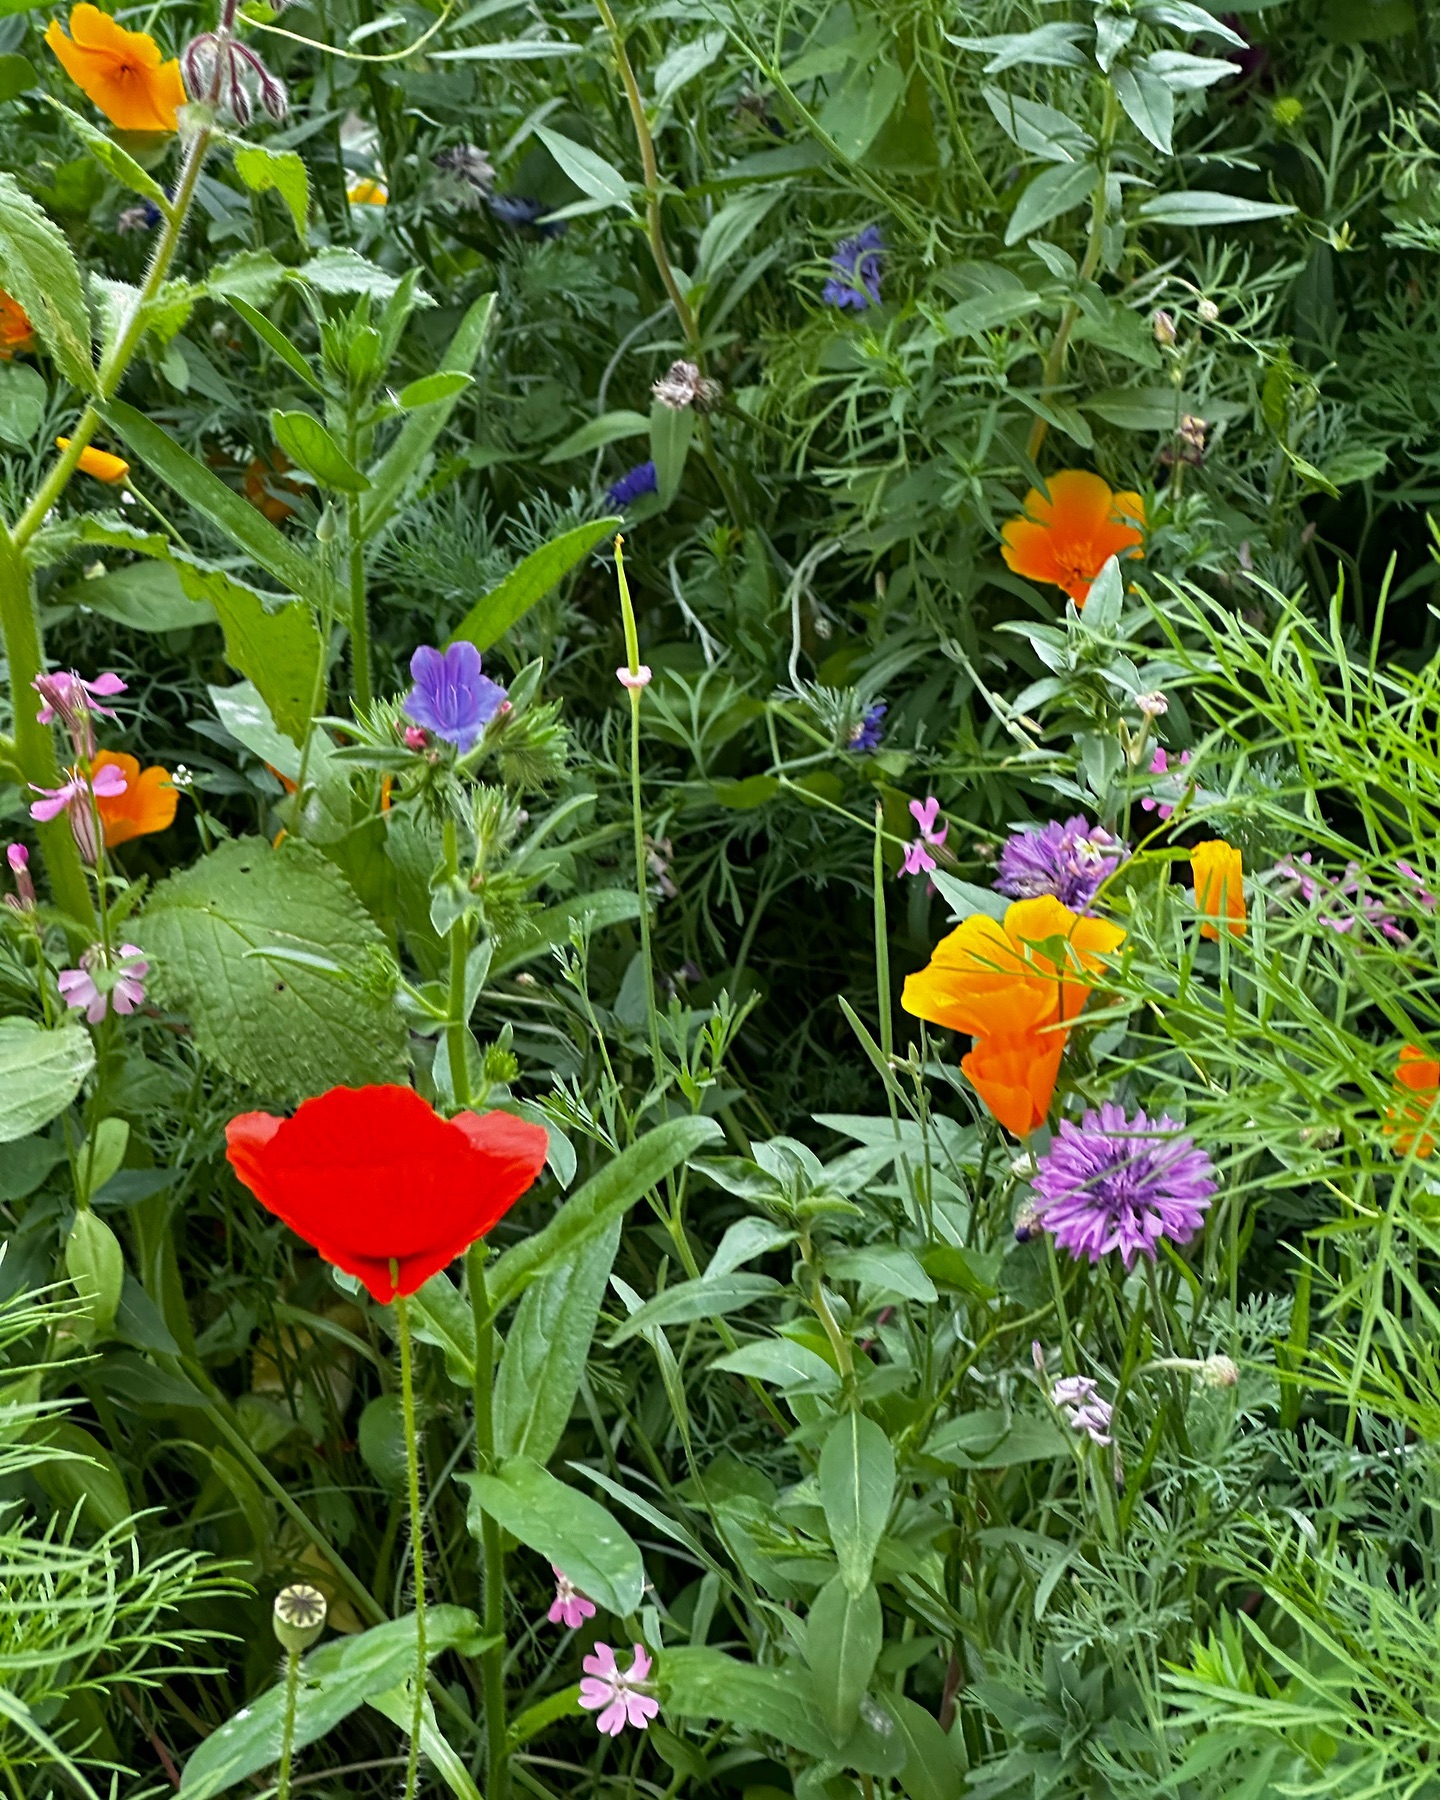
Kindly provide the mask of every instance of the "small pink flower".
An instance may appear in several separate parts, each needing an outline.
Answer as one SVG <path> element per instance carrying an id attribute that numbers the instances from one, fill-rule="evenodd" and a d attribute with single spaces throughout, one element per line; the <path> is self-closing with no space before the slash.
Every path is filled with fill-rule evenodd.
<path id="1" fill-rule="evenodd" d="M 28 871 L 28 849 L 21 843 L 11 843 L 7 848 L 6 855 L 9 868 L 14 879 L 17 892 L 16 896 L 6 896 L 6 903 L 17 910 L 26 911 L 33 909 L 36 904 L 36 894 L 32 879 Z"/>
<path id="2" fill-rule="evenodd" d="M 1140 800 L 1142 811 L 1156 811 L 1161 821 L 1168 820 L 1175 810 L 1174 804 L 1161 803 L 1149 795 Z M 1162 775 L 1169 773 L 1169 765 L 1166 752 L 1163 747 L 1157 746 L 1148 773 Z M 1186 751 L 1181 753 L 1177 767 L 1182 767 L 1190 762 L 1190 753 Z"/>
<path id="3" fill-rule="evenodd" d="M 628 1672 L 620 1672 L 613 1650 L 605 1643 L 597 1643 L 593 1654 L 583 1658 L 584 1679 L 580 1682 L 579 1703 L 584 1710 L 599 1711 L 597 1726 L 601 1733 L 617 1737 L 627 1724 L 639 1729 L 647 1728 L 649 1720 L 658 1715 L 659 1703 L 654 1697 L 638 1691 L 637 1684 L 645 1682 L 651 1671 L 651 1660 L 641 1644 L 635 1643 L 632 1666 Z"/>
<path id="4" fill-rule="evenodd" d="M 652 669 L 647 665 L 639 664 L 634 671 L 623 665 L 616 670 L 617 680 L 628 690 L 640 690 L 649 685 L 652 679 Z"/>
<path id="5" fill-rule="evenodd" d="M 407 747 L 416 751 L 421 751 L 427 748 L 429 743 L 428 733 L 421 727 L 412 725 L 406 727 L 403 732 L 403 740 Z"/>
<path id="6" fill-rule="evenodd" d="M 59 990 L 69 1009 L 85 1009 L 86 1020 L 93 1025 L 102 1021 L 112 1005 L 116 1013 L 128 1016 L 144 999 L 144 980 L 150 967 L 140 946 L 122 943 L 114 964 L 108 963 L 103 945 L 95 944 L 83 954 L 79 968 L 61 971 L 57 979 Z"/>
<path id="7" fill-rule="evenodd" d="M 126 683 L 113 672 L 103 673 L 92 682 L 82 679 L 75 670 L 53 672 L 37 676 L 31 683 L 43 702 L 36 716 L 39 723 L 48 725 L 58 718 L 70 733 L 77 755 L 89 758 L 96 753 L 91 719 L 95 714 L 115 719 L 115 712 L 101 703 L 101 699 L 111 697 L 126 690 Z"/>
<path id="8" fill-rule="evenodd" d="M 939 802 L 933 795 L 922 801 L 910 800 L 909 810 L 919 829 L 921 835 L 907 847 L 902 867 L 904 873 L 912 876 L 933 871 L 937 865 L 931 850 L 944 845 L 948 832 L 948 824 L 942 824 L 937 832 L 935 828 L 939 810 Z"/>
<path id="9" fill-rule="evenodd" d="M 31 784 L 32 790 L 43 796 L 30 807 L 32 819 L 42 823 L 52 820 L 63 811 L 67 812 L 73 835 L 84 859 L 92 864 L 96 863 L 99 848 L 91 794 L 110 799 L 126 792 L 126 777 L 116 764 L 106 763 L 92 776 L 79 764 L 67 770 L 68 781 L 57 789 L 47 789 Z"/>
<path id="10" fill-rule="evenodd" d="M 552 1569 L 556 1579 L 556 1594 L 547 1616 L 550 1624 L 562 1623 L 570 1630 L 578 1629 L 585 1620 L 596 1615 L 596 1604 L 582 1594 L 560 1568 L 552 1563 Z"/>

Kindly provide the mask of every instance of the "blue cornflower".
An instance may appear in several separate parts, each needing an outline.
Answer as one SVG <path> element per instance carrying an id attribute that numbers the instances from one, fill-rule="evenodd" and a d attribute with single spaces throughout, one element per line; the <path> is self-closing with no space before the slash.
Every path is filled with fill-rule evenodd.
<path id="1" fill-rule="evenodd" d="M 847 748 L 858 754 L 870 754 L 879 747 L 882 737 L 884 719 L 888 710 L 885 702 L 878 702 L 869 708 L 849 740 Z"/>
<path id="2" fill-rule="evenodd" d="M 607 505 L 613 510 L 622 511 L 641 497 L 658 491 L 657 470 L 653 460 L 649 460 L 628 471 L 608 488 L 605 497 Z"/>
<path id="3" fill-rule="evenodd" d="M 840 240 L 836 245 L 831 259 L 834 273 L 823 289 L 822 300 L 841 309 L 850 308 L 860 311 L 881 303 L 879 282 L 885 242 L 878 227 L 868 225 L 860 234 Z"/>
<path id="4" fill-rule="evenodd" d="M 551 209 L 549 205 L 533 197 L 495 194 L 488 197 L 488 205 L 493 216 L 501 223 L 514 228 L 534 227 L 542 237 L 551 238 L 561 235 L 565 229 L 565 221 L 558 221 L 542 224 L 538 223 Z"/>
<path id="5" fill-rule="evenodd" d="M 457 749 L 463 755 L 471 749 L 506 702 L 505 689 L 482 673 L 481 654 L 472 643 L 461 639 L 443 651 L 425 645 L 415 650 L 409 669 L 415 684 L 401 705 L 405 715 Z"/>

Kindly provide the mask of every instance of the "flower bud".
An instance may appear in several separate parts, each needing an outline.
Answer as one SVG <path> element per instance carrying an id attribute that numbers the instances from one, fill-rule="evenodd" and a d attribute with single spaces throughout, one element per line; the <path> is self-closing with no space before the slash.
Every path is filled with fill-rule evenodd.
<path id="1" fill-rule="evenodd" d="M 1153 691 L 1137 696 L 1135 703 L 1138 710 L 1147 720 L 1165 716 L 1168 711 L 1168 699 L 1162 692 Z"/>
<path id="2" fill-rule="evenodd" d="M 273 1605 L 272 1622 L 276 1638 L 288 1653 L 299 1653 L 313 1644 L 323 1631 L 328 1609 L 325 1597 L 318 1589 L 307 1583 L 295 1583 L 284 1588 L 277 1595 Z"/>
<path id="3" fill-rule="evenodd" d="M 1235 1387 L 1239 1379 L 1238 1365 L 1228 1355 L 1216 1354 L 1206 1359 L 1200 1368 L 1199 1378 L 1203 1386 L 1211 1388 Z"/>
<path id="4" fill-rule="evenodd" d="M 1156 343 L 1165 348 L 1172 347 L 1177 341 L 1176 325 L 1172 314 L 1163 309 L 1158 309 L 1153 313 L 1151 321 L 1152 331 Z"/>
<path id="5" fill-rule="evenodd" d="M 6 852 L 8 865 L 15 883 L 16 897 L 6 896 L 7 904 L 20 911 L 33 911 L 36 905 L 36 892 L 28 868 L 28 849 L 21 843 L 10 843 Z"/>
<path id="6" fill-rule="evenodd" d="M 1213 323 L 1219 318 L 1220 310 L 1217 304 L 1209 298 L 1202 298 L 1197 305 L 1197 315 L 1204 323 Z"/>

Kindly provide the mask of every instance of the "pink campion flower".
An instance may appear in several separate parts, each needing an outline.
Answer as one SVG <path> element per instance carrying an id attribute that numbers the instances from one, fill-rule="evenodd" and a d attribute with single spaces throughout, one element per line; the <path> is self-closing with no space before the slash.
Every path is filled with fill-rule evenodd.
<path id="1" fill-rule="evenodd" d="M 638 1690 L 638 1685 L 649 1677 L 652 1661 L 641 1644 L 634 1644 L 632 1667 L 624 1673 L 619 1670 L 613 1649 L 606 1644 L 597 1642 L 593 1654 L 585 1657 L 582 1664 L 586 1677 L 580 1682 L 579 1703 L 582 1709 L 600 1712 L 596 1722 L 600 1733 L 617 1737 L 627 1724 L 639 1729 L 647 1729 L 649 1720 L 659 1714 L 659 1703 L 655 1698 Z"/>
<path id="2" fill-rule="evenodd" d="M 547 1616 L 550 1624 L 562 1623 L 570 1630 L 578 1629 L 585 1620 L 595 1616 L 597 1609 L 595 1603 L 582 1594 L 559 1566 L 552 1563 L 552 1570 L 556 1579 L 556 1594 Z"/>
<path id="3" fill-rule="evenodd" d="M 1427 911 L 1433 911 L 1437 904 L 1437 897 L 1426 888 L 1424 877 L 1407 862 L 1398 860 L 1395 866 L 1400 875 L 1413 884 L 1418 891 L 1415 897 L 1418 904 Z"/>
<path id="4" fill-rule="evenodd" d="M 144 978 L 148 975 L 149 966 L 140 947 L 133 944 L 122 944 L 112 963 L 107 957 L 103 945 L 95 944 L 81 956 L 80 968 L 61 971 L 57 979 L 59 990 L 69 1009 L 84 1009 L 87 1022 L 98 1025 L 113 1005 L 115 1013 L 128 1016 L 144 999 Z"/>
<path id="5" fill-rule="evenodd" d="M 6 904 L 19 911 L 32 911 L 36 905 L 36 894 L 32 879 L 28 871 L 28 850 L 22 843 L 12 843 L 7 846 L 6 857 L 17 890 L 15 896 L 5 896 Z"/>
<path id="6" fill-rule="evenodd" d="M 914 876 L 933 871 L 937 865 L 932 850 L 943 846 L 948 834 L 948 824 L 942 824 L 937 832 L 935 828 L 940 802 L 933 796 L 928 796 L 924 801 L 910 800 L 909 810 L 921 833 L 906 849 L 902 867 L 903 873 Z"/>
<path id="7" fill-rule="evenodd" d="M 78 757 L 94 758 L 95 746 L 92 719 L 95 714 L 115 719 L 116 713 L 100 701 L 125 691 L 127 684 L 114 672 L 105 672 L 92 681 L 85 681 L 75 670 L 51 672 L 37 676 L 32 683 L 42 702 L 37 717 L 39 723 L 48 724 L 60 719 L 70 735 Z"/>
<path id="8" fill-rule="evenodd" d="M 72 833 L 84 859 L 93 865 L 97 860 L 99 847 L 92 797 L 114 798 L 126 791 L 127 781 L 123 771 L 113 763 L 106 763 L 92 774 L 78 764 L 67 770 L 68 780 L 60 788 L 48 789 L 30 783 L 32 790 L 43 797 L 30 806 L 31 817 L 40 824 L 52 820 L 63 811 L 67 813 Z"/>
<path id="9" fill-rule="evenodd" d="M 1156 811 L 1161 821 L 1168 820 L 1175 810 L 1174 804 L 1163 803 L 1148 795 L 1140 800 L 1142 811 Z M 1163 747 L 1157 746 L 1148 772 L 1157 775 L 1164 775 L 1171 772 L 1167 755 Z M 1190 752 L 1181 752 L 1177 767 L 1182 767 L 1190 762 Z"/>

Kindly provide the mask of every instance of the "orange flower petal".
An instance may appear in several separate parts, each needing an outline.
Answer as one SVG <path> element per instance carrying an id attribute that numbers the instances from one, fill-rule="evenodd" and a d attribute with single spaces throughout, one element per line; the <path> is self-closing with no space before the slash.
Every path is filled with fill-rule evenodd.
<path id="1" fill-rule="evenodd" d="M 25 310 L 10 294 L 0 288 L 0 360 L 10 360 L 16 353 L 32 348 L 34 341 L 33 326 Z"/>
<path id="2" fill-rule="evenodd" d="M 173 785 L 169 771 L 157 765 L 142 771 L 136 758 L 126 753 L 103 751 L 91 762 L 92 773 L 107 764 L 120 769 L 126 780 L 125 792 L 112 797 L 97 796 L 96 802 L 102 824 L 106 846 L 113 847 L 137 837 L 165 830 L 173 823 L 178 805 L 178 792 Z"/>
<path id="3" fill-rule="evenodd" d="M 128 478 L 131 468 L 125 459 L 87 445 L 80 453 L 77 466 L 80 471 L 106 484 L 119 484 Z M 72 440 L 66 437 L 58 437 L 55 442 L 63 452 L 70 448 Z"/>
<path id="4" fill-rule="evenodd" d="M 1064 470 L 1048 478 L 1048 494 L 1032 487 L 1027 495 L 1023 514 L 1006 522 L 1002 529 L 1002 555 L 1009 567 L 1031 579 L 1058 585 L 1081 607 L 1095 579 L 1111 556 L 1144 555 L 1140 548 L 1145 515 L 1142 497 L 1133 491 L 1114 493 L 1100 476 L 1085 470 Z"/>
<path id="5" fill-rule="evenodd" d="M 1045 1122 L 1053 1096 L 1066 1037 L 1062 1031 L 1037 1035 L 979 1039 L 961 1063 L 962 1070 L 996 1120 L 1017 1138 L 1024 1138 Z"/>
<path id="6" fill-rule="evenodd" d="M 1430 1058 L 1418 1045 L 1406 1044 L 1400 1051 L 1394 1078 L 1398 1103 L 1386 1110 L 1385 1135 L 1393 1139 L 1395 1150 L 1402 1155 L 1412 1153 L 1421 1160 L 1430 1157 L 1436 1145 L 1432 1133 L 1405 1128 L 1423 1123 L 1440 1089 L 1440 1061 Z"/>
<path id="7" fill-rule="evenodd" d="M 1200 936 L 1217 942 L 1221 930 L 1215 921 L 1223 919 L 1225 932 L 1234 937 L 1243 937 L 1246 932 L 1247 911 L 1243 888 L 1243 864 L 1241 852 L 1224 840 L 1209 840 L 1193 847 L 1189 853 L 1194 881 L 1195 902 L 1198 911 L 1207 916 L 1200 925 Z"/>
<path id="8" fill-rule="evenodd" d="M 90 3 L 76 5 L 69 16 L 69 36 L 57 20 L 51 20 L 44 39 L 73 81 L 119 129 L 138 132 L 173 133 L 178 129 L 177 111 L 187 100 L 178 60 L 164 61 L 157 42 L 146 33 L 129 31 Z"/>

